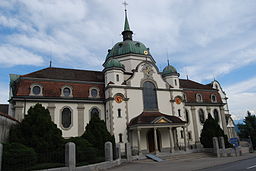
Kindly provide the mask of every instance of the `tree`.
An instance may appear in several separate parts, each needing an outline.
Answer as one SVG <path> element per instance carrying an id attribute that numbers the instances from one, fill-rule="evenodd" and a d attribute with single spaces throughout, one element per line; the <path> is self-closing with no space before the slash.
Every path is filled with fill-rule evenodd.
<path id="1" fill-rule="evenodd" d="M 204 148 L 213 148 L 213 137 L 224 137 L 225 145 L 225 147 L 231 147 L 232 145 L 228 142 L 228 138 L 227 135 L 225 135 L 223 130 L 221 128 L 216 120 L 212 118 L 212 117 L 209 113 L 208 115 L 208 119 L 206 119 L 205 123 L 204 123 L 200 138 L 200 141 Z"/>
<path id="2" fill-rule="evenodd" d="M 64 139 L 63 139 L 61 130 L 57 128 L 57 125 L 52 122 L 51 119 L 48 109 L 45 109 L 41 104 L 37 104 L 33 107 L 29 108 L 28 113 L 20 124 L 12 128 L 10 132 L 10 136 L 9 138 L 10 142 L 18 143 L 23 144 L 26 146 L 31 147 L 35 150 L 36 153 L 41 154 L 56 152 L 59 148 L 64 148 Z M 45 157 L 43 158 L 49 158 L 47 157 L 43 156 Z M 40 156 L 39 159 L 41 158 Z"/>
<path id="3" fill-rule="evenodd" d="M 111 136 L 106 127 L 106 125 L 104 121 L 102 120 L 97 116 L 93 116 L 90 121 L 89 124 L 87 124 L 85 133 L 81 136 L 84 138 L 98 150 L 100 156 L 104 156 L 104 150 L 105 142 L 109 141 L 112 142 L 113 148 L 113 152 L 115 149 L 115 140 L 114 136 Z"/>
<path id="4" fill-rule="evenodd" d="M 247 115 L 243 121 L 245 123 L 241 124 L 238 124 L 238 127 L 240 131 L 239 133 L 239 137 L 242 138 L 251 138 L 252 144 L 253 144 L 253 148 L 256 149 L 256 116 L 251 114 L 248 110 L 247 113 Z"/>

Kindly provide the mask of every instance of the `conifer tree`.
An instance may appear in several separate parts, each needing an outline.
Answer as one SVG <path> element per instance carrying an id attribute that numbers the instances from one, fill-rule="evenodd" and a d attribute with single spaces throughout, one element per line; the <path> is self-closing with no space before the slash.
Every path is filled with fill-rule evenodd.
<path id="1" fill-rule="evenodd" d="M 231 145 L 228 141 L 228 139 L 227 135 L 225 135 L 223 130 L 221 128 L 216 120 L 212 118 L 213 117 L 209 114 L 208 113 L 208 118 L 204 123 L 200 138 L 200 141 L 204 148 L 213 148 L 213 137 L 224 137 L 225 145 L 227 147 L 231 147 Z"/>

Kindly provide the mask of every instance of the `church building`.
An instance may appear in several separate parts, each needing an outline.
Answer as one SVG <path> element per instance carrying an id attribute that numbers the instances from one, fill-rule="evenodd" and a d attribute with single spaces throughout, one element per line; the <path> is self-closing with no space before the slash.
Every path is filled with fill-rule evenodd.
<path id="1" fill-rule="evenodd" d="M 110 133 L 115 136 L 116 143 L 120 143 L 123 152 L 125 148 L 125 143 L 129 142 L 131 146 L 133 154 L 142 154 L 156 152 L 168 152 L 172 153 L 176 151 L 192 149 L 200 147 L 200 135 L 203 125 L 209 114 L 217 121 L 229 138 L 236 136 L 234 129 L 234 124 L 229 111 L 227 103 L 227 97 L 219 82 L 215 80 L 207 85 L 203 84 L 187 79 L 183 79 L 179 78 L 180 74 L 175 67 L 169 64 L 161 71 L 158 68 L 154 59 L 149 50 L 143 43 L 133 40 L 133 31 L 130 29 L 126 9 L 124 29 L 122 33 L 123 40 L 115 44 L 112 48 L 108 50 L 102 71 L 97 71 L 70 69 L 50 67 L 37 71 L 23 75 L 10 74 L 10 96 L 9 115 L 20 121 L 24 118 L 29 108 L 37 103 L 41 104 L 49 110 L 52 120 L 62 131 L 64 138 L 73 137 L 82 135 L 92 116 L 96 115 L 106 122 L 106 125 Z"/>

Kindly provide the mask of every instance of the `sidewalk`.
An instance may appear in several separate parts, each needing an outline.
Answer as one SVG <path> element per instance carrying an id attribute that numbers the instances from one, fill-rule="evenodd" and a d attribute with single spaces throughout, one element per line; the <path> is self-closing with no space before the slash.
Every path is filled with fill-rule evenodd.
<path id="1" fill-rule="evenodd" d="M 146 171 L 164 171 L 168 170 L 183 171 L 197 170 L 202 169 L 233 162 L 250 158 L 256 157 L 256 153 L 251 153 L 245 154 L 242 156 L 237 157 L 233 157 L 217 158 L 212 156 L 208 156 L 201 153 L 191 153 L 193 154 L 188 154 L 173 156 L 167 158 L 162 162 L 158 163 L 148 159 L 136 161 L 130 163 L 124 164 L 115 168 L 109 169 L 112 171 L 129 171 L 133 170 Z"/>

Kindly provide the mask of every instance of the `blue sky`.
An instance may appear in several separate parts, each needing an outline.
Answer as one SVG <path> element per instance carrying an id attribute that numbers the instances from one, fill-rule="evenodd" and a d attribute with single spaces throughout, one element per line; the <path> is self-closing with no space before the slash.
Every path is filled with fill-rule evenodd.
<path id="1" fill-rule="evenodd" d="M 168 58 L 181 74 L 181 79 L 189 74 L 189 78 L 204 83 L 210 83 L 215 77 L 221 84 L 229 98 L 229 106 L 234 119 L 240 119 L 246 114 L 246 110 L 256 111 L 256 12 L 256 0 L 160 0 L 156 1 L 140 0 L 129 0 L 128 5 L 128 15 L 131 29 L 135 32 L 134 39 L 142 42 L 148 46 L 161 71 L 166 65 Z M 24 74 L 48 67 L 51 59 L 54 67 L 59 67 L 100 70 L 107 54 L 107 50 L 113 46 L 116 42 L 121 41 L 121 33 L 124 21 L 124 11 L 121 0 L 53 0 L 0 0 L 0 103 L 7 103 L 9 77 L 9 73 Z"/>

